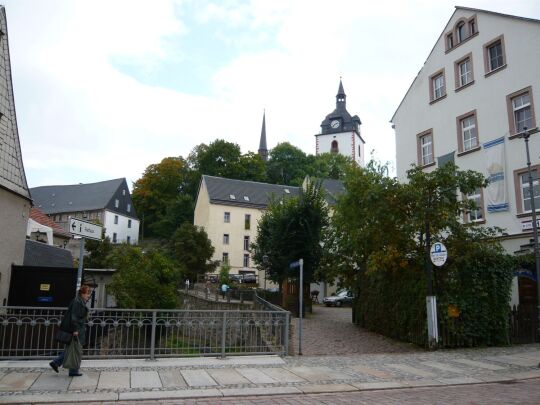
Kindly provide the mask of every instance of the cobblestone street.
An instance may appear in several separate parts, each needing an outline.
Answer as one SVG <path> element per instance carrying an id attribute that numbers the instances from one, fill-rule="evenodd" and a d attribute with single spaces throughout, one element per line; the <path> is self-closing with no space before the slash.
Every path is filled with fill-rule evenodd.
<path id="1" fill-rule="evenodd" d="M 358 354 L 393 353 L 407 353 L 421 350 L 413 345 L 396 341 L 363 329 L 351 323 L 352 309 L 348 307 L 327 307 L 323 305 L 314 305 L 312 314 L 307 312 L 306 317 L 303 321 L 303 332 L 302 346 L 304 356 L 339 355 Z M 298 353 L 298 337 L 296 329 L 298 324 L 298 319 L 294 318 L 295 335 L 294 339 L 295 353 Z"/>

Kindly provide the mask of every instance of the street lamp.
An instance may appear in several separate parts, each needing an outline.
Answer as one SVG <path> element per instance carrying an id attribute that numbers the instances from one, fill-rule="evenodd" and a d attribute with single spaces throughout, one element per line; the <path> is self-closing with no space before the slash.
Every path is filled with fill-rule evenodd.
<path id="1" fill-rule="evenodd" d="M 524 127 L 522 132 L 518 136 L 519 138 L 523 138 L 525 142 L 527 161 L 529 188 L 529 195 L 531 203 L 532 223 L 534 246 L 535 263 L 537 283 L 537 339 L 540 339 L 540 255 L 538 237 L 538 230 L 535 203 L 535 198 L 533 184 L 531 165 L 529 149 L 529 138 L 531 134 L 539 132 L 538 127 L 528 131 L 527 127 Z M 538 179 L 538 172 L 537 174 L 537 181 Z"/>
<path id="2" fill-rule="evenodd" d="M 263 262 L 264 266 L 265 264 L 264 273 L 264 283 L 265 299 L 266 297 L 266 287 L 267 273 L 266 266 L 268 263 L 269 259 L 268 255 L 264 254 L 262 258 Z"/>

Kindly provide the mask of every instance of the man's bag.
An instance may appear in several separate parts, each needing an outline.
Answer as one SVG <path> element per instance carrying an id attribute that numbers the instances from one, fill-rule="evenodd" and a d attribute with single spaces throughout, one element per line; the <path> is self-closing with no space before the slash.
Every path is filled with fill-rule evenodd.
<path id="1" fill-rule="evenodd" d="M 82 347 L 77 336 L 73 336 L 71 341 L 66 349 L 63 363 L 63 367 L 67 369 L 79 369 L 81 364 L 82 358 Z"/>
<path id="2" fill-rule="evenodd" d="M 72 333 L 70 332 L 66 332 L 59 329 L 56 334 L 55 338 L 57 342 L 65 344 L 69 344 L 71 342 L 72 338 Z"/>

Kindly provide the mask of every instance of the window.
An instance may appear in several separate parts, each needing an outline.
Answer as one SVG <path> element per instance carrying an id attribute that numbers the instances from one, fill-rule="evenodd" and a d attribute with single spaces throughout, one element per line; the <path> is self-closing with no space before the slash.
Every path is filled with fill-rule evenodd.
<path id="1" fill-rule="evenodd" d="M 358 156 L 361 157 L 361 147 L 359 144 L 358 149 Z"/>
<path id="2" fill-rule="evenodd" d="M 472 193 L 467 195 L 467 200 L 474 202 L 474 207 L 469 210 L 467 214 L 467 222 L 478 222 L 484 220 L 483 207 L 483 202 L 482 189 L 478 188 Z"/>
<path id="3" fill-rule="evenodd" d="M 226 223 L 230 223 L 230 212 L 224 212 L 224 222 Z"/>
<path id="4" fill-rule="evenodd" d="M 463 22 L 461 22 L 457 25 L 456 30 L 457 37 L 458 43 L 459 43 L 463 42 L 466 38 L 466 34 L 465 23 Z"/>
<path id="5" fill-rule="evenodd" d="M 339 151 L 338 142 L 335 140 L 333 140 L 331 144 L 331 153 L 338 153 Z"/>
<path id="6" fill-rule="evenodd" d="M 130 219 L 128 219 L 128 228 L 131 228 L 132 222 L 132 220 Z"/>
<path id="7" fill-rule="evenodd" d="M 222 257 L 222 263 L 225 264 L 229 264 L 229 254 L 227 252 L 223 252 Z"/>
<path id="8" fill-rule="evenodd" d="M 474 80 L 473 71 L 472 56 L 472 52 L 467 55 L 459 60 L 455 62 L 454 66 L 455 70 L 455 85 L 457 91 L 462 87 L 473 82 Z"/>
<path id="9" fill-rule="evenodd" d="M 117 199 L 115 199 L 115 208 L 118 208 L 119 206 L 119 200 Z"/>
<path id="10" fill-rule="evenodd" d="M 130 236 L 127 236 L 126 241 L 126 242 L 129 246 L 131 240 Z"/>
<path id="11" fill-rule="evenodd" d="M 475 149 L 479 147 L 479 142 L 477 124 L 476 109 L 461 116 L 457 117 L 458 143 L 458 149 L 459 153 L 470 151 Z"/>
<path id="12" fill-rule="evenodd" d="M 251 215 L 249 214 L 245 214 L 245 229 L 248 230 L 250 229 L 251 219 Z"/>
<path id="13" fill-rule="evenodd" d="M 122 191 L 122 195 L 125 196 L 126 195 L 126 191 L 124 188 Z"/>
<path id="14" fill-rule="evenodd" d="M 505 58 L 504 40 L 503 36 L 501 36 L 484 45 L 484 59 L 486 75 L 504 67 L 506 63 Z"/>
<path id="15" fill-rule="evenodd" d="M 286 194 L 290 194 L 290 190 L 287 188 L 285 188 L 284 191 Z"/>
<path id="16" fill-rule="evenodd" d="M 250 200 L 249 196 L 243 196 L 244 200 L 248 202 L 250 201 Z"/>
<path id="17" fill-rule="evenodd" d="M 418 146 L 418 164 L 421 166 L 425 166 L 434 163 L 433 135 L 431 130 L 422 133 L 417 135 L 418 143 L 417 148 Z"/>
<path id="18" fill-rule="evenodd" d="M 118 224 L 118 215 L 115 215 L 114 218 L 114 224 Z"/>
<path id="19" fill-rule="evenodd" d="M 131 204 L 128 203 L 127 206 L 127 212 L 130 212 L 131 210 Z"/>
<path id="20" fill-rule="evenodd" d="M 243 247 L 245 251 L 249 251 L 250 240 L 250 236 L 244 236 L 244 243 Z"/>
<path id="21" fill-rule="evenodd" d="M 229 196 L 231 200 L 235 200 L 236 198 L 234 194 L 230 194 L 230 196 Z"/>
<path id="22" fill-rule="evenodd" d="M 524 213 L 525 212 L 531 212 L 531 196 L 529 192 L 529 178 L 527 168 L 517 172 L 519 189 L 518 212 Z M 535 208 L 537 211 L 540 207 L 540 194 L 538 182 L 538 166 L 534 166 L 534 168 L 531 168 L 531 172 L 533 183 L 533 191 Z"/>
<path id="23" fill-rule="evenodd" d="M 117 233 L 113 233 L 113 238 L 112 242 L 115 243 L 117 243 Z"/>
<path id="24" fill-rule="evenodd" d="M 224 234 L 223 237 L 223 244 L 228 245 L 229 243 L 229 234 Z"/>
<path id="25" fill-rule="evenodd" d="M 243 267 L 247 268 L 248 266 L 249 268 L 249 254 L 244 254 L 243 257 Z"/>
<path id="26" fill-rule="evenodd" d="M 469 28 L 469 36 L 471 36 L 475 34 L 476 32 L 476 22 L 475 18 L 471 18 L 468 22 Z"/>
<path id="27" fill-rule="evenodd" d="M 449 50 L 453 48 L 454 46 L 453 34 L 451 33 L 449 34 L 447 34 L 446 40 L 447 50 Z"/>
<path id="28" fill-rule="evenodd" d="M 526 88 L 518 91 L 507 96 L 507 102 L 509 125 L 510 134 L 513 135 L 517 134 L 523 131 L 525 127 L 530 129 L 536 126 L 534 110 L 534 103 L 532 97 L 531 87 Z"/>
<path id="29" fill-rule="evenodd" d="M 443 69 L 430 76 L 430 101 L 435 101 L 442 98 L 446 95 L 445 82 L 444 69 Z"/>

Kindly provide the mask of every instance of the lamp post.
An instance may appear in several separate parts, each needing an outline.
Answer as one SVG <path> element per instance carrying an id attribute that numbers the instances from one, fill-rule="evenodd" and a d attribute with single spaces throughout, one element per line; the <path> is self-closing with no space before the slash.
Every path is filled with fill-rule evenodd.
<path id="1" fill-rule="evenodd" d="M 532 130 L 528 130 L 525 126 L 522 131 L 518 136 L 519 138 L 523 138 L 525 142 L 527 160 L 529 191 L 529 195 L 531 203 L 532 224 L 534 244 L 534 252 L 537 283 L 537 339 L 540 339 L 540 255 L 538 237 L 538 230 L 535 203 L 535 199 L 531 166 L 529 147 L 529 138 L 531 134 L 539 131 L 537 127 Z M 538 172 L 537 174 L 537 181 L 538 179 Z"/>
<path id="2" fill-rule="evenodd" d="M 264 254 L 262 258 L 263 260 L 263 264 L 265 265 L 264 272 L 264 282 L 265 300 L 266 298 L 266 282 L 267 278 L 266 276 L 267 272 L 266 270 L 266 266 L 268 263 L 269 258 L 268 255 Z"/>

